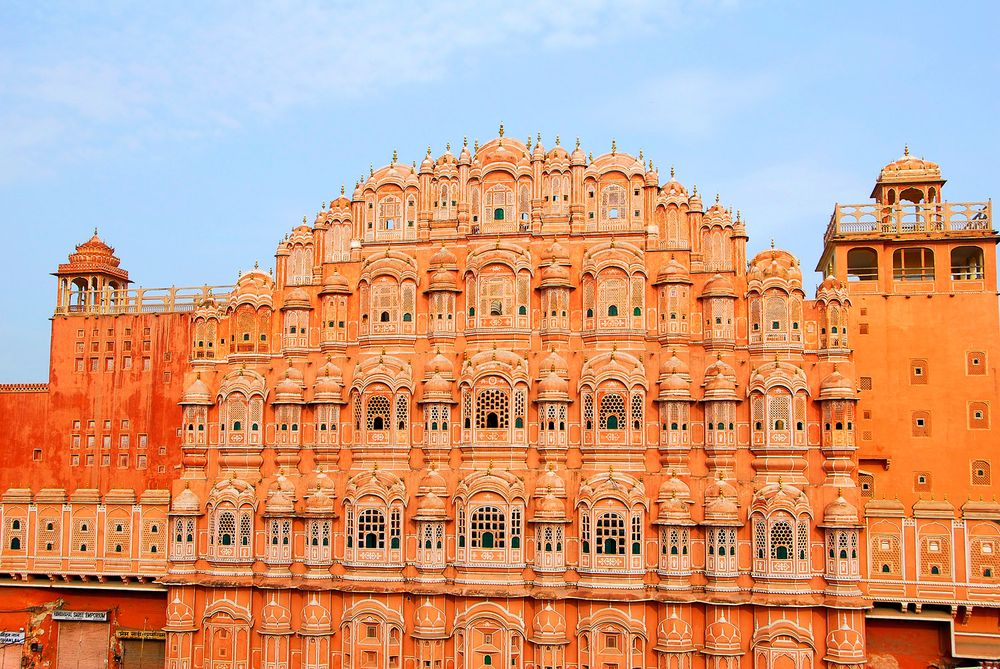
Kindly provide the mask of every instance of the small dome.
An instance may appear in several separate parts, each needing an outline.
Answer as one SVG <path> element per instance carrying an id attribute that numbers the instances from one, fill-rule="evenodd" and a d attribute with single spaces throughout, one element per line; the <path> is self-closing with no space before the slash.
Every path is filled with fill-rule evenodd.
<path id="1" fill-rule="evenodd" d="M 284 378 L 278 383 L 275 389 L 274 403 L 296 403 L 304 401 L 303 392 L 302 372 L 290 366 L 286 369 Z"/>
<path id="2" fill-rule="evenodd" d="M 554 465 L 550 464 L 543 475 L 539 478 L 536 484 L 536 490 L 541 494 L 547 494 L 550 492 L 561 496 L 565 494 L 565 483 L 561 477 L 556 473 Z"/>
<path id="3" fill-rule="evenodd" d="M 718 496 L 707 501 L 705 505 L 705 524 L 724 524 L 739 523 L 739 511 L 734 497 L 728 497 L 720 493 Z"/>
<path id="4" fill-rule="evenodd" d="M 686 500 L 690 499 L 690 488 L 683 480 L 671 473 L 660 485 L 657 496 L 658 501 L 662 502 L 674 497 L 682 500 Z"/>
<path id="5" fill-rule="evenodd" d="M 435 271 L 431 276 L 427 290 L 432 292 L 437 291 L 458 292 L 456 281 L 456 275 L 455 271 L 442 268 Z"/>
<path id="6" fill-rule="evenodd" d="M 201 509 L 200 501 L 197 495 L 191 489 L 186 487 L 174 498 L 171 505 L 171 509 L 173 513 L 195 514 L 200 513 Z"/>
<path id="7" fill-rule="evenodd" d="M 264 626 L 272 629 L 279 628 L 289 628 L 291 620 L 290 611 L 275 600 L 271 599 L 261 610 L 261 619 Z"/>
<path id="8" fill-rule="evenodd" d="M 684 283 L 685 284 L 692 284 L 687 268 L 672 256 L 667 263 L 660 268 L 657 274 L 653 285 Z"/>
<path id="9" fill-rule="evenodd" d="M 337 271 L 335 266 L 333 274 L 327 277 L 320 292 L 320 295 L 331 294 L 351 294 L 351 289 L 347 277 Z"/>
<path id="10" fill-rule="evenodd" d="M 825 507 L 824 511 L 823 520 L 824 525 L 855 525 L 859 523 L 858 514 L 858 510 L 841 495 Z"/>
<path id="11" fill-rule="evenodd" d="M 658 508 L 657 523 L 667 525 L 691 524 L 691 517 L 689 507 L 684 501 L 674 494 L 666 500 L 658 502 Z"/>
<path id="12" fill-rule="evenodd" d="M 737 383 L 735 370 L 720 358 L 707 368 L 704 377 L 705 399 L 737 399 L 736 394 Z"/>
<path id="13" fill-rule="evenodd" d="M 129 283 L 127 271 L 120 268 L 120 259 L 114 255 L 114 249 L 103 241 L 98 235 L 96 228 L 92 237 L 81 244 L 77 245 L 74 253 L 69 254 L 68 258 L 69 262 L 59 265 L 57 274 L 73 274 L 98 272 L 112 276 L 120 280 L 125 284 Z"/>
<path id="14" fill-rule="evenodd" d="M 427 364 L 426 369 L 436 372 L 441 372 L 445 377 L 450 379 L 454 377 L 453 371 L 454 370 L 452 361 L 438 350 L 434 356 Z"/>
<path id="15" fill-rule="evenodd" d="M 200 373 L 197 373 L 194 381 L 185 389 L 180 404 L 205 405 L 209 405 L 214 404 L 209 390 L 207 386 L 201 379 Z"/>
<path id="16" fill-rule="evenodd" d="M 821 381 L 820 388 L 820 394 L 818 399 L 822 400 L 833 399 L 856 399 L 857 395 L 853 380 L 841 374 L 835 366 L 834 370 Z"/>
<path id="17" fill-rule="evenodd" d="M 569 283 L 570 275 L 569 269 L 565 266 L 561 264 L 554 263 L 547 266 L 542 270 L 541 275 L 542 285 L 547 287 L 553 285 L 563 285 Z"/>
<path id="18" fill-rule="evenodd" d="M 889 163 L 881 170 L 878 178 L 879 182 L 899 183 L 929 181 L 941 181 L 941 174 L 939 164 L 909 155 L 908 145 L 904 150 L 904 154 L 899 158 Z"/>
<path id="19" fill-rule="evenodd" d="M 565 640 L 567 628 L 564 617 L 552 606 L 551 602 L 546 602 L 542 609 L 537 612 L 532 621 L 532 642 L 537 643 L 560 643 Z"/>
<path id="20" fill-rule="evenodd" d="M 657 649 L 667 651 L 685 651 L 693 649 L 693 637 L 691 625 L 674 614 L 660 622 L 657 628 Z"/>
<path id="21" fill-rule="evenodd" d="M 733 623 L 729 622 L 723 613 L 718 619 L 707 626 L 705 630 L 705 642 L 706 648 L 719 652 L 728 652 L 735 653 L 740 651 L 740 637 L 739 630 Z"/>
<path id="22" fill-rule="evenodd" d="M 434 167 L 435 163 L 431 156 L 430 147 L 428 147 L 428 150 L 420 165 L 420 173 L 429 173 L 433 172 Z"/>
<path id="23" fill-rule="evenodd" d="M 424 382 L 423 391 L 422 402 L 426 403 L 433 402 L 453 403 L 452 390 L 452 382 L 448 380 L 439 372 L 434 372 L 430 378 Z"/>
<path id="24" fill-rule="evenodd" d="M 668 375 L 679 374 L 684 375 L 689 374 L 689 369 L 687 365 L 682 359 L 677 356 L 676 350 L 670 349 L 670 357 L 665 357 L 660 366 L 660 375 Z"/>
<path id="25" fill-rule="evenodd" d="M 331 618 L 328 610 L 320 604 L 314 595 L 306 606 L 301 610 L 302 624 L 303 628 L 312 631 L 316 631 L 329 629 L 331 622 Z"/>
<path id="26" fill-rule="evenodd" d="M 830 658 L 839 661 L 853 661 L 850 663 L 863 663 L 865 659 L 864 640 L 860 632 L 851 628 L 845 620 L 840 627 L 829 632 L 827 636 L 827 651 Z"/>
<path id="27" fill-rule="evenodd" d="M 550 491 L 542 499 L 538 508 L 538 513 L 547 516 L 563 516 L 565 512 L 565 507 L 564 503 Z"/>
<path id="28" fill-rule="evenodd" d="M 432 514 L 437 515 L 444 515 L 446 508 L 444 500 L 437 495 L 432 489 L 431 491 L 421 497 L 417 507 L 418 513 L 422 515 Z"/>
<path id="29" fill-rule="evenodd" d="M 568 366 L 564 358 L 553 348 L 541 361 L 539 369 L 546 374 L 553 369 L 564 378 L 568 378 Z"/>
<path id="30" fill-rule="evenodd" d="M 177 628 L 194 627 L 194 610 L 176 595 L 167 608 L 166 615 L 167 626 Z"/>
<path id="31" fill-rule="evenodd" d="M 456 266 L 457 260 L 455 254 L 450 251 L 447 246 L 442 244 L 442 245 L 432 256 L 429 261 L 431 266 L 436 267 L 446 267 L 451 268 Z"/>
<path id="32" fill-rule="evenodd" d="M 554 368 L 550 368 L 546 375 L 539 384 L 538 389 L 538 397 L 539 401 L 553 400 L 558 399 L 568 399 L 569 387 L 568 381 L 559 375 Z"/>
<path id="33" fill-rule="evenodd" d="M 447 635 L 446 628 L 446 622 L 444 614 L 438 607 L 434 606 L 429 597 L 414 611 L 414 634 L 419 638 L 442 638 Z"/>
<path id="34" fill-rule="evenodd" d="M 704 286 L 701 295 L 703 297 L 737 297 L 732 279 L 727 276 L 716 273 Z"/>
<path id="35" fill-rule="evenodd" d="M 285 298 L 282 309 L 286 310 L 291 309 L 312 309 L 308 293 L 302 287 L 297 287 L 288 292 Z"/>
<path id="36" fill-rule="evenodd" d="M 419 486 L 419 494 L 425 494 L 432 491 L 441 495 L 447 496 L 447 482 L 435 465 L 431 465 L 424 477 L 421 480 Z"/>

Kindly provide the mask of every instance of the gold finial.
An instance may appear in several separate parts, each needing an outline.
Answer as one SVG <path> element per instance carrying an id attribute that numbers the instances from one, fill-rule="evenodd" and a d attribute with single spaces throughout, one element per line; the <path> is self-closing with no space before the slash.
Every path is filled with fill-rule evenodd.
<path id="1" fill-rule="evenodd" d="M 580 147 L 580 138 L 578 135 L 576 138 L 575 149 L 579 149 Z"/>
<path id="2" fill-rule="evenodd" d="M 479 145 L 478 138 L 474 140 L 474 152 L 476 152 L 477 153 L 479 149 Z"/>
<path id="3" fill-rule="evenodd" d="M 98 236 L 98 228 L 96 225 L 94 228 L 94 236 Z"/>
<path id="4" fill-rule="evenodd" d="M 342 182 L 340 190 L 341 197 L 345 195 L 345 186 Z"/>
<path id="5" fill-rule="evenodd" d="M 256 260 L 255 259 L 254 269 L 259 269 L 259 262 Z"/>
<path id="6" fill-rule="evenodd" d="M 446 152 L 450 152 L 450 146 L 451 148 L 450 142 L 447 142 L 446 145 Z"/>
<path id="7" fill-rule="evenodd" d="M 392 164 L 396 164 L 398 158 L 398 154 L 396 149 L 394 147 L 392 155 Z"/>
<path id="8" fill-rule="evenodd" d="M 306 224 L 307 220 L 307 216 L 305 215 L 303 215 L 302 223 L 305 224 Z"/>
<path id="9" fill-rule="evenodd" d="M 698 185 L 694 184 L 693 183 L 692 194 L 695 195 L 698 193 L 697 186 Z"/>
<path id="10" fill-rule="evenodd" d="M 536 135 L 536 144 L 540 145 L 541 143 L 541 136 L 540 132 L 537 132 Z"/>
<path id="11" fill-rule="evenodd" d="M 526 141 L 526 146 L 529 152 L 532 148 L 532 139 L 530 135 L 530 133 Z"/>
<path id="12" fill-rule="evenodd" d="M 373 165 L 374 164 L 370 163 L 370 169 L 369 176 L 372 177 L 373 177 L 374 173 Z"/>
<path id="13" fill-rule="evenodd" d="M 741 210 L 737 209 L 736 221 L 739 222 L 741 219 Z"/>
<path id="14" fill-rule="evenodd" d="M 411 174 L 416 172 L 416 162 L 414 159 L 411 163 Z"/>
<path id="15" fill-rule="evenodd" d="M 715 198 L 715 202 L 716 204 L 720 203 L 720 195 L 717 191 Z"/>
<path id="16" fill-rule="evenodd" d="M 673 165 L 671 165 L 670 170 L 670 176 L 672 180 L 675 176 L 675 170 Z"/>
<path id="17" fill-rule="evenodd" d="M 467 136 L 463 136 L 463 147 L 467 147 L 468 145 Z"/>
<path id="18" fill-rule="evenodd" d="M 654 171 L 655 169 L 654 163 L 650 158 L 649 163 L 649 167 L 650 171 Z"/>
<path id="19" fill-rule="evenodd" d="M 639 154 L 639 159 L 640 163 L 644 161 L 643 149 L 641 148 L 640 147 Z"/>
<path id="20" fill-rule="evenodd" d="M 906 144 L 904 144 L 904 156 L 909 156 L 909 150 L 908 143 Z"/>
<path id="21" fill-rule="evenodd" d="M 770 243 L 771 250 L 775 248 L 775 242 L 773 238 L 771 238 Z"/>
<path id="22" fill-rule="evenodd" d="M 426 154 L 429 158 L 431 155 L 432 151 L 431 146 L 428 145 L 426 150 Z"/>
<path id="23" fill-rule="evenodd" d="M 592 152 L 589 152 L 588 155 L 588 161 L 591 163 L 593 163 L 593 157 Z"/>
<path id="24" fill-rule="evenodd" d="M 327 205 L 326 201 L 323 201 L 321 210 L 325 210 L 327 209 Z"/>
<path id="25" fill-rule="evenodd" d="M 611 145 L 611 154 L 615 156 L 617 149 L 616 142 L 616 141 L 613 137 Z"/>
<path id="26" fill-rule="evenodd" d="M 503 138 L 505 130 L 504 127 L 504 123 L 501 121 L 499 125 L 499 137 Z"/>
<path id="27" fill-rule="evenodd" d="M 560 145 L 560 135 L 557 134 L 555 138 L 555 145 L 558 146 Z"/>
<path id="28" fill-rule="evenodd" d="M 487 476 L 492 474 L 493 462 L 492 458 L 488 463 L 488 464 L 486 472 Z"/>

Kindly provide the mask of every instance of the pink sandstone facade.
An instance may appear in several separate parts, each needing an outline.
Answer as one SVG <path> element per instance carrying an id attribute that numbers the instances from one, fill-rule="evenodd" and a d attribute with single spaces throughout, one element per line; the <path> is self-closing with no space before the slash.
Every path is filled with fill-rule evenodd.
<path id="1" fill-rule="evenodd" d="M 228 287 L 159 291 L 128 289 L 128 274 L 97 234 L 59 267 L 50 384 L 3 388 L 0 416 L 17 424 L 0 476 L 2 495 L 1 593 L 49 612 L 28 623 L 22 651 L 30 666 L 165 666 L 169 669 L 700 669 L 910 666 L 1000 657 L 1000 510 L 990 472 L 998 326 L 992 205 L 943 203 L 938 166 L 906 156 L 883 169 L 870 205 L 838 205 L 825 238 L 822 281 L 808 300 L 797 258 L 774 248 L 746 258 L 747 231 L 740 215 L 671 178 L 663 184 L 650 162 L 614 150 L 599 157 L 505 137 L 410 166 L 393 160 L 291 231 L 278 246 L 274 271 L 253 268 Z M 65 621 L 66 609 L 111 612 L 111 620 Z M 0 625 L 25 627 L 24 616 L 0 611 Z M 137 638 L 161 654 L 136 661 Z"/>

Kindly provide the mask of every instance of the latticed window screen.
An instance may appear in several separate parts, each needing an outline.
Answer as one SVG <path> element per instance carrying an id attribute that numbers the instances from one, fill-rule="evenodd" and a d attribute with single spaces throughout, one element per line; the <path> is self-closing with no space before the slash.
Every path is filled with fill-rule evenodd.
<path id="1" fill-rule="evenodd" d="M 524 390 L 519 388 L 514 392 L 514 407 L 515 427 L 523 427 L 526 414 L 526 394 Z"/>
<path id="2" fill-rule="evenodd" d="M 248 547 L 251 545 L 252 535 L 252 524 L 253 522 L 251 513 L 245 511 L 241 513 L 240 520 L 240 545 L 243 547 Z"/>
<path id="3" fill-rule="evenodd" d="M 522 531 L 522 522 L 521 511 L 518 507 L 511 510 L 511 539 L 513 548 L 518 548 Z"/>
<path id="4" fill-rule="evenodd" d="M 767 397 L 769 428 L 776 430 L 786 430 L 790 429 L 791 415 L 790 398 L 786 395 L 771 395 Z"/>
<path id="5" fill-rule="evenodd" d="M 985 460 L 974 460 L 971 464 L 971 481 L 973 485 L 991 485 L 991 472 L 990 463 Z"/>
<path id="6" fill-rule="evenodd" d="M 292 249 L 288 257 L 287 266 L 288 269 L 287 274 L 288 278 L 287 283 L 290 285 L 301 285 L 309 283 L 311 279 L 312 261 L 312 247 L 298 245 Z"/>
<path id="7" fill-rule="evenodd" d="M 595 287 L 593 279 L 586 278 L 584 283 L 583 302 L 584 308 L 588 310 L 587 317 L 592 317 L 595 304 L 594 300 L 595 298 Z"/>
<path id="8" fill-rule="evenodd" d="M 979 537 L 973 536 L 970 541 L 970 551 L 971 577 L 976 580 L 984 579 L 994 581 L 1000 579 L 1000 537 L 995 536 L 985 537 Z"/>
<path id="9" fill-rule="evenodd" d="M 636 275 L 632 277 L 631 286 L 631 316 L 641 316 L 644 304 L 645 288 L 645 281 L 642 276 Z"/>
<path id="10" fill-rule="evenodd" d="M 385 547 L 385 518 L 382 512 L 377 509 L 365 509 L 358 515 L 357 526 L 358 526 L 357 533 L 358 547 L 363 548 L 378 548 L 380 549 Z"/>
<path id="11" fill-rule="evenodd" d="M 382 229 L 389 230 L 401 229 L 401 203 L 398 198 L 390 196 L 382 199 L 379 203 L 379 224 Z"/>
<path id="12" fill-rule="evenodd" d="M 74 521 L 71 542 L 72 540 L 71 552 L 82 553 L 89 553 L 94 551 L 96 538 L 96 525 L 93 518 L 76 518 Z"/>
<path id="13" fill-rule="evenodd" d="M 107 520 L 106 528 L 106 554 L 110 556 L 128 556 L 131 537 L 131 518 L 123 517 L 118 518 L 112 517 Z"/>
<path id="14" fill-rule="evenodd" d="M 766 522 L 762 517 L 758 517 L 754 520 L 753 527 L 754 552 L 757 559 L 764 559 L 767 549 Z"/>
<path id="15" fill-rule="evenodd" d="M 362 404 L 362 399 L 360 393 L 355 393 L 353 400 L 353 414 L 355 429 L 360 430 L 361 428 Z"/>
<path id="16" fill-rule="evenodd" d="M 622 219 L 626 219 L 628 215 L 628 201 L 626 189 L 616 184 L 612 184 L 605 187 L 601 192 L 601 220 L 604 221 Z"/>
<path id="17" fill-rule="evenodd" d="M 898 535 L 890 534 L 876 534 L 871 536 L 871 573 L 875 577 L 882 575 L 890 575 L 897 576 L 901 575 L 901 567 L 900 544 Z"/>
<path id="18" fill-rule="evenodd" d="M 766 299 L 765 310 L 765 331 L 784 331 L 787 327 L 786 321 L 787 317 L 787 306 L 784 298 L 774 297 Z"/>
<path id="19" fill-rule="evenodd" d="M 794 554 L 792 528 L 787 521 L 777 521 L 771 526 L 770 533 L 770 555 L 771 559 L 792 559 Z"/>
<path id="20" fill-rule="evenodd" d="M 509 316 L 513 314 L 514 308 L 514 276 L 502 274 L 500 275 L 486 275 L 481 278 L 479 285 L 479 312 L 481 316 Z"/>
<path id="21" fill-rule="evenodd" d="M 411 282 L 404 282 L 401 288 L 402 298 L 402 318 L 403 322 L 412 322 L 415 309 L 415 285 Z"/>
<path id="22" fill-rule="evenodd" d="M 487 190 L 484 196 L 484 212 L 485 220 L 492 221 L 505 221 L 514 220 L 514 194 L 510 189 L 505 186 L 498 184 Z"/>
<path id="23" fill-rule="evenodd" d="M 409 404 L 407 395 L 404 393 L 400 393 L 396 399 L 396 426 L 398 430 L 402 431 L 407 429 L 409 420 L 408 416 L 409 410 Z"/>
<path id="24" fill-rule="evenodd" d="M 585 510 L 581 517 L 581 540 L 583 543 L 583 552 L 589 552 L 589 544 L 591 537 L 591 519 L 589 510 Z"/>
<path id="25" fill-rule="evenodd" d="M 922 576 L 936 576 L 951 577 L 951 541 L 948 535 L 923 535 L 920 541 L 920 572 Z"/>
<path id="26" fill-rule="evenodd" d="M 370 318 L 377 323 L 399 323 L 399 285 L 389 280 L 383 280 L 371 287 L 371 301 Z"/>
<path id="27" fill-rule="evenodd" d="M 585 393 L 583 397 L 583 416 L 586 430 L 592 429 L 594 417 L 593 395 L 589 393 Z"/>
<path id="28" fill-rule="evenodd" d="M 606 430 L 622 429 L 625 421 L 625 400 L 622 394 L 616 393 L 606 393 L 600 398 L 599 415 L 599 429 Z"/>
<path id="29" fill-rule="evenodd" d="M 393 508 L 390 514 L 390 540 L 391 548 L 396 549 L 400 547 L 401 535 L 401 513 L 399 508 Z"/>
<path id="30" fill-rule="evenodd" d="M 390 403 L 389 398 L 383 395 L 376 395 L 368 398 L 367 407 L 366 426 L 369 431 L 378 430 L 388 430 L 390 423 Z"/>
<path id="31" fill-rule="evenodd" d="M 614 317 L 627 315 L 624 312 L 627 307 L 627 285 L 624 273 L 619 270 L 609 275 L 607 271 L 603 273 L 599 281 L 597 292 L 598 297 L 597 301 L 598 315 Z"/>
<path id="32" fill-rule="evenodd" d="M 596 518 L 596 553 L 600 555 L 625 555 L 625 521 L 621 514 L 615 513 L 603 513 Z"/>
<path id="33" fill-rule="evenodd" d="M 808 559 L 809 543 L 809 533 L 808 522 L 799 520 L 797 527 L 797 556 L 800 561 Z"/>
<path id="34" fill-rule="evenodd" d="M 163 546 L 163 541 L 164 521 L 153 519 L 144 519 L 143 524 L 141 540 L 141 549 L 143 553 L 152 554 L 158 554 L 162 552 Z"/>
<path id="35" fill-rule="evenodd" d="M 633 429 L 641 429 L 643 420 L 643 398 L 641 393 L 636 392 L 632 394 L 631 401 L 631 419 Z"/>
<path id="36" fill-rule="evenodd" d="M 5 544 L 3 548 L 16 551 L 26 549 L 26 520 L 23 518 L 12 518 L 8 517 L 5 524 Z"/>
<path id="37" fill-rule="evenodd" d="M 216 520 L 216 531 L 213 533 L 214 543 L 219 546 L 233 546 L 236 542 L 236 518 L 234 513 L 227 511 L 218 513 Z"/>
<path id="38" fill-rule="evenodd" d="M 57 517 L 44 517 L 39 521 L 38 534 L 38 543 L 37 550 L 44 552 L 49 552 L 58 551 L 59 547 L 61 534 L 59 521 Z"/>
<path id="39" fill-rule="evenodd" d="M 504 513 L 498 507 L 488 506 L 477 508 L 470 516 L 471 542 L 473 548 L 504 548 L 506 544 L 506 525 Z"/>
<path id="40" fill-rule="evenodd" d="M 507 390 L 495 388 L 488 388 L 479 391 L 476 398 L 476 429 L 493 428 L 499 428 L 503 429 L 509 427 L 509 399 Z"/>

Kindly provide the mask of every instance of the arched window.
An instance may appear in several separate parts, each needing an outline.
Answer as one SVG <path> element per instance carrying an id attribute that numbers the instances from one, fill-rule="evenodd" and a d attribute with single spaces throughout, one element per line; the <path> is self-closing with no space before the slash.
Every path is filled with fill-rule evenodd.
<path id="1" fill-rule="evenodd" d="M 935 276 L 934 257 L 933 252 L 930 248 L 922 247 L 896 249 L 893 254 L 893 278 L 897 281 L 932 281 Z"/>
<path id="2" fill-rule="evenodd" d="M 368 430 L 382 431 L 388 429 L 390 416 L 390 405 L 388 397 L 381 395 L 376 395 L 368 398 L 366 424 Z"/>
<path id="3" fill-rule="evenodd" d="M 471 547 L 476 548 L 487 549 L 504 548 L 506 541 L 506 529 L 505 514 L 498 508 L 494 506 L 482 506 L 471 513 L 470 523 Z"/>
<path id="4" fill-rule="evenodd" d="M 961 246 L 954 248 L 951 252 L 951 272 L 952 280 L 958 281 L 973 280 L 980 280 L 984 278 L 984 265 L 982 248 L 977 246 Z"/>
<path id="5" fill-rule="evenodd" d="M 606 229 L 613 230 L 624 229 L 627 224 L 628 198 L 626 189 L 618 184 L 611 184 L 601 189 L 600 214 L 600 220 Z"/>
<path id="6" fill-rule="evenodd" d="M 847 269 L 848 281 L 873 281 L 878 279 L 878 255 L 875 250 L 868 248 L 855 248 L 849 250 L 847 256 Z"/>
<path id="7" fill-rule="evenodd" d="M 497 184 L 488 189 L 484 195 L 484 208 L 487 219 L 486 223 L 494 222 L 497 223 L 502 223 L 515 220 L 514 211 L 515 204 L 513 191 L 505 185 Z"/>
<path id="8" fill-rule="evenodd" d="M 385 518 L 381 511 L 374 509 L 367 509 L 358 514 L 357 539 L 357 545 L 362 548 L 376 548 L 381 549 L 385 547 L 385 539 L 386 527 Z"/>
<path id="9" fill-rule="evenodd" d="M 599 429 L 606 430 L 616 430 L 623 429 L 625 421 L 625 402 L 624 395 L 617 393 L 605 393 L 600 399 L 598 415 L 599 421 Z"/>
<path id="10" fill-rule="evenodd" d="M 509 425 L 510 414 L 509 403 L 509 395 L 506 390 L 498 388 L 488 388 L 478 391 L 476 398 L 476 429 L 506 429 Z"/>
<path id="11" fill-rule="evenodd" d="M 600 555 L 625 555 L 625 521 L 619 513 L 603 513 L 596 518 L 596 552 Z"/>

